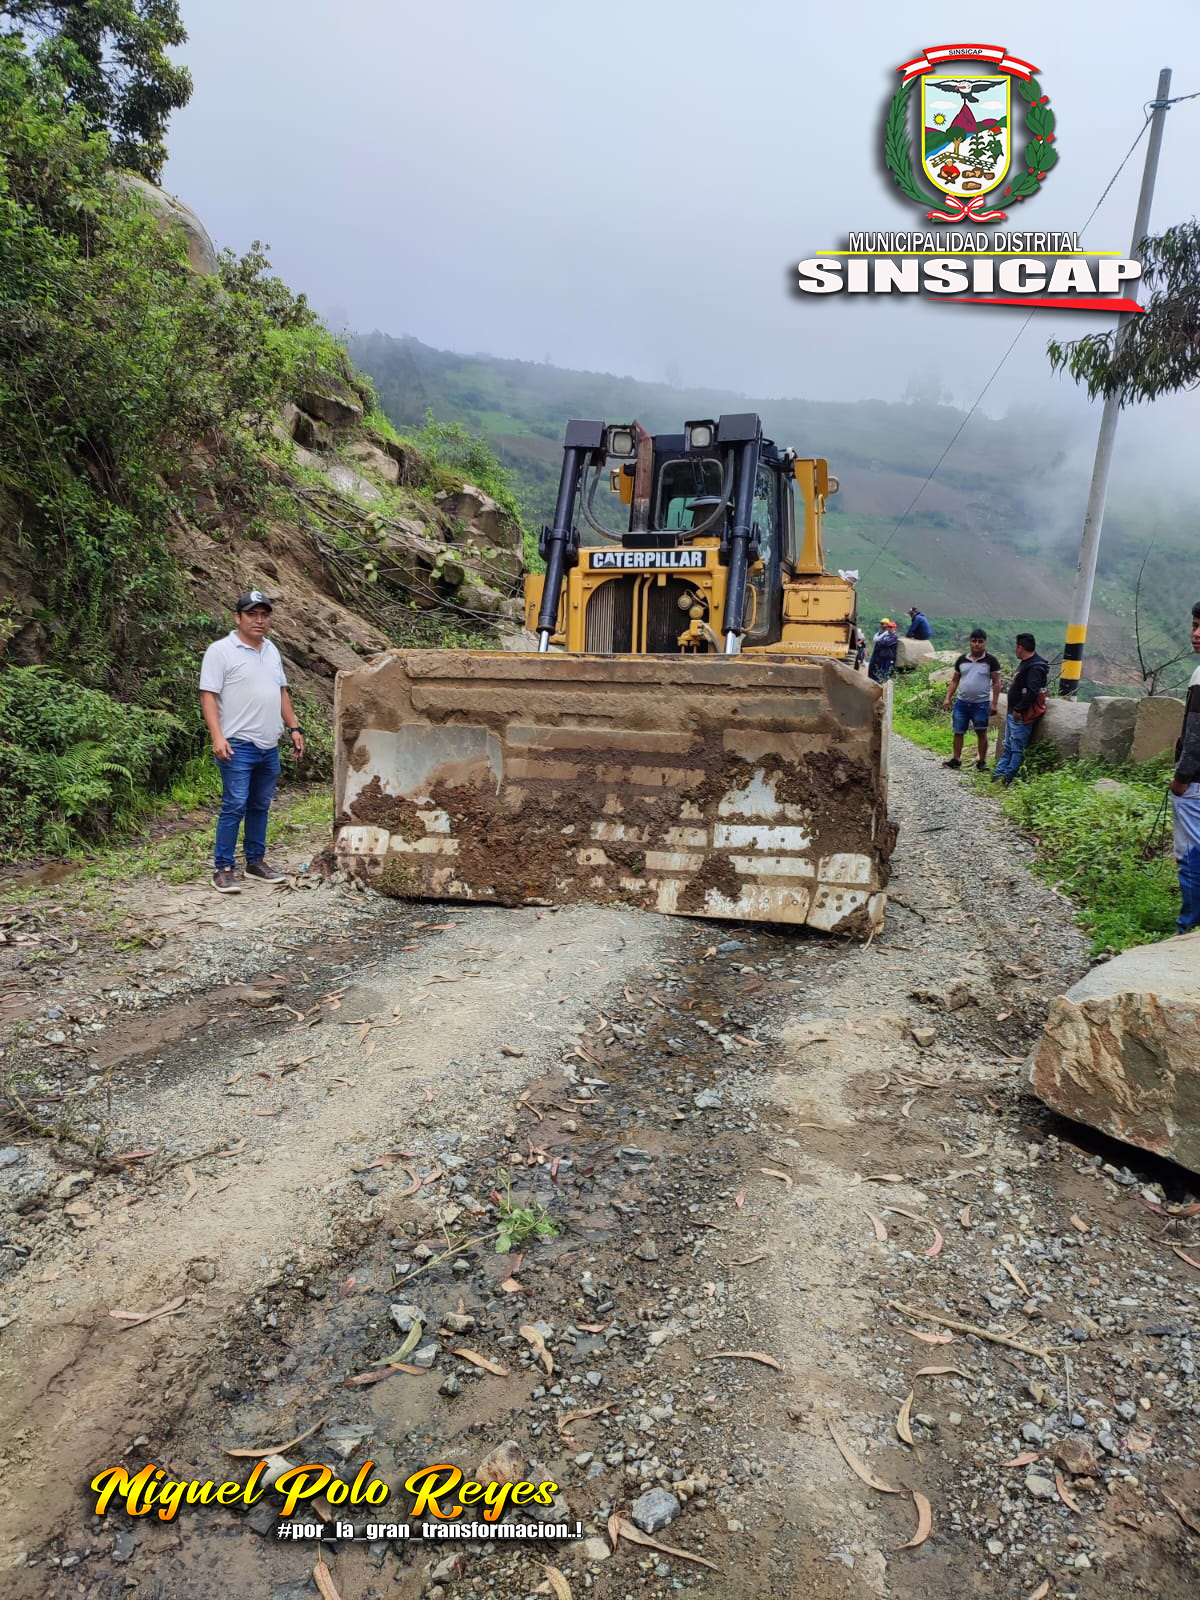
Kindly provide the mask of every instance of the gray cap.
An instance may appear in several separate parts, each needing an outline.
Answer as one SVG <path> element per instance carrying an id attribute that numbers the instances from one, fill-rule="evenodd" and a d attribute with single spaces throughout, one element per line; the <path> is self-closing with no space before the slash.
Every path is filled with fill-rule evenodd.
<path id="1" fill-rule="evenodd" d="M 269 611 L 273 611 L 273 603 L 267 594 L 257 589 L 252 589 L 239 596 L 234 609 L 238 612 L 244 612 L 256 606 L 264 606 Z"/>

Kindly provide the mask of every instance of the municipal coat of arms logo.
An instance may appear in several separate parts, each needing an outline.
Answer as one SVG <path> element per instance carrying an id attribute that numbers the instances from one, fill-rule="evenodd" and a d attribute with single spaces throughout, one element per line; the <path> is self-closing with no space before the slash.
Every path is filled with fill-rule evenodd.
<path id="1" fill-rule="evenodd" d="M 905 195 L 919 204 L 936 206 L 925 213 L 930 220 L 982 222 L 1005 219 L 1007 212 L 996 207 L 1034 194 L 1057 159 L 1053 115 L 1034 75 L 1039 69 L 999 47 L 975 44 L 939 46 L 898 67 L 904 81 L 891 101 L 885 125 L 885 160 L 892 177 Z M 946 199 L 932 195 L 919 183 L 918 169 Z M 919 113 L 914 130 L 910 101 Z"/>

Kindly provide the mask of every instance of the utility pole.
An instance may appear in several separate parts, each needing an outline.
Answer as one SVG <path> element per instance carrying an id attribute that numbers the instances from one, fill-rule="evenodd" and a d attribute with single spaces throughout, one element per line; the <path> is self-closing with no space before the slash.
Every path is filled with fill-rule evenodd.
<path id="1" fill-rule="evenodd" d="M 1068 621 L 1058 693 L 1065 698 L 1074 698 L 1079 684 L 1106 501 L 1107 488 L 1120 405 L 1116 396 L 1109 396 L 1104 403 L 1084 523 L 1071 610 Z M 1130 250 L 1132 258 L 1147 233 L 1172 73 L 1167 67 L 1160 72 Z M 1119 348 L 1134 313 L 1121 315 L 1115 345 Z M 1136 284 L 1131 292 L 1134 299 L 1139 292 Z"/>

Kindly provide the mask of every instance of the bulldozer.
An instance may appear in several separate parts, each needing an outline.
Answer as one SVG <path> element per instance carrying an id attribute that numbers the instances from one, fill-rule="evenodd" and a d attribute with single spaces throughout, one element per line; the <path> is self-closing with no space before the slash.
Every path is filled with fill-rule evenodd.
<path id="1" fill-rule="evenodd" d="M 689 422 L 677 435 L 583 419 L 567 424 L 553 523 L 540 533 L 544 572 L 524 579 L 528 649 L 513 651 L 396 649 L 337 675 L 335 691 L 335 854 L 339 867 L 388 893 L 408 898 L 528 904 L 626 903 L 669 914 L 806 925 L 828 932 L 864 936 L 881 925 L 894 828 L 887 816 L 888 691 L 856 671 L 856 596 L 853 579 L 824 570 L 823 529 L 827 500 L 839 487 L 825 460 L 776 447 L 753 412 Z"/>

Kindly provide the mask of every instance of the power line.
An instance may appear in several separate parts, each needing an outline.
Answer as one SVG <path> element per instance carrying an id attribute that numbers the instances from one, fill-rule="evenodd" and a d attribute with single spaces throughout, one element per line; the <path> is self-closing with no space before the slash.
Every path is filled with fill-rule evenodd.
<path id="1" fill-rule="evenodd" d="M 1153 110 L 1145 112 L 1145 119 L 1143 124 L 1126 154 L 1108 182 L 1097 203 L 1079 231 L 1081 236 L 1100 208 L 1114 184 L 1150 125 L 1153 115 Z"/>
<path id="2" fill-rule="evenodd" d="M 871 572 L 903 526 L 996 379 L 1036 313 L 1030 311 L 931 470 L 863 572 L 860 582 Z M 1127 151 L 1110 178 L 1094 207 L 1078 232 L 1082 235 L 1101 207 L 1150 125 L 1153 115 L 1153 108 L 1144 112 L 1145 120 Z M 1175 98 L 1180 100 L 1200 98 L 1200 91 L 1190 95 Z M 1174 99 L 1165 104 L 1175 104 Z"/>
<path id="3" fill-rule="evenodd" d="M 935 464 L 892 529 L 863 574 L 864 579 L 886 550 L 935 476 L 942 463 L 971 419 L 1035 314 L 1030 311 L 990 376 L 951 437 Z"/>

